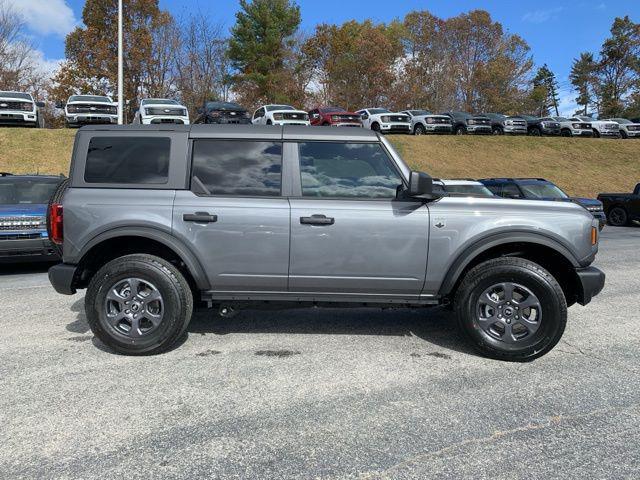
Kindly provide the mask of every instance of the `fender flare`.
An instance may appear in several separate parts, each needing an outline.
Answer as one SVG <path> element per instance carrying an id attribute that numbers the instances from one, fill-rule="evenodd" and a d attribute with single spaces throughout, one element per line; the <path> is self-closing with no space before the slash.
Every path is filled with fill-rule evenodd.
<path id="1" fill-rule="evenodd" d="M 84 259 L 88 252 L 97 245 L 113 238 L 132 236 L 151 239 L 161 244 L 175 252 L 184 263 L 192 276 L 197 286 L 201 290 L 210 290 L 210 285 L 209 280 L 202 265 L 192 251 L 182 242 L 168 233 L 158 229 L 150 227 L 129 227 L 125 226 L 116 228 L 100 233 L 87 242 L 78 255 L 79 259 Z"/>
<path id="2" fill-rule="evenodd" d="M 502 245 L 513 243 L 525 243 L 534 244 L 553 249 L 560 254 L 571 263 L 574 268 L 579 268 L 582 266 L 568 247 L 564 245 L 557 240 L 540 233 L 526 232 L 506 233 L 495 233 L 479 239 L 475 241 L 464 249 L 456 258 L 449 268 L 440 287 L 439 296 L 445 296 L 449 294 L 468 265 L 479 255 L 492 248 Z"/>

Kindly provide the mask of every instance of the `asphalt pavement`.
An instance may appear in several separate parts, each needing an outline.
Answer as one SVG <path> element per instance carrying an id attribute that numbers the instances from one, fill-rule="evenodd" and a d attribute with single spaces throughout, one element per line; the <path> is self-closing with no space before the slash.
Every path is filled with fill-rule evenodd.
<path id="1" fill-rule="evenodd" d="M 278 311 L 244 311 L 232 319 L 220 319 L 209 313 L 199 313 L 190 326 L 188 337 L 179 347 L 161 356 L 127 357 L 111 353 L 92 336 L 84 317 L 82 293 L 70 297 L 57 295 L 46 280 L 46 267 L 0 267 L 0 478 L 130 478 L 304 479 L 309 478 L 417 478 L 640 479 L 640 228 L 606 228 L 604 232 L 596 264 L 608 274 L 605 290 L 586 307 L 570 307 L 568 326 L 562 341 L 551 353 L 529 364 L 507 363 L 478 357 L 457 335 L 449 312 L 439 309 L 428 310 L 326 309 Z"/>

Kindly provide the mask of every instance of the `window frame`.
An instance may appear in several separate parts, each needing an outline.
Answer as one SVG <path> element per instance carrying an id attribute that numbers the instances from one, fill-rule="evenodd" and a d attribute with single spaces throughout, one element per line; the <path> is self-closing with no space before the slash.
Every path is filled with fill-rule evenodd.
<path id="1" fill-rule="evenodd" d="M 382 202 L 399 201 L 405 201 L 416 202 L 416 199 L 398 199 L 397 197 L 381 198 L 353 197 L 326 197 L 304 196 L 302 192 L 302 186 L 300 162 L 300 144 L 307 143 L 355 144 L 353 143 L 379 145 L 390 163 L 393 170 L 395 171 L 402 182 L 403 188 L 407 188 L 408 183 L 402 172 L 398 167 L 391 154 L 383 143 L 376 140 L 355 142 L 351 141 L 327 140 L 299 140 L 290 142 L 291 146 L 290 157 L 286 167 L 289 170 L 292 182 L 292 193 L 289 198 L 302 200 L 331 201 Z"/>
<path id="2" fill-rule="evenodd" d="M 204 198 L 255 198 L 268 199 L 285 198 L 290 196 L 291 184 L 285 180 L 285 170 L 286 146 L 288 142 L 283 141 L 282 139 L 278 140 L 266 138 L 265 139 L 255 138 L 250 139 L 236 138 L 195 138 L 189 139 L 188 157 L 187 180 L 187 189 L 191 191 L 196 196 Z M 282 145 L 281 162 L 281 170 L 280 193 L 277 195 L 252 195 L 230 194 L 207 194 L 193 187 L 193 172 L 194 152 L 195 142 L 200 141 L 209 141 L 214 142 L 218 141 L 246 143 L 251 142 L 274 143 L 278 143 Z"/>

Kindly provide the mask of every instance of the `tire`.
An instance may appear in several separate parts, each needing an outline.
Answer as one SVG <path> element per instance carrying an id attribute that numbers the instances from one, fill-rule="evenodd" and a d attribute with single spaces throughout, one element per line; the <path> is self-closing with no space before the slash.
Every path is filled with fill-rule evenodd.
<path id="1" fill-rule="evenodd" d="M 627 225 L 629 220 L 628 214 L 624 207 L 616 206 L 609 209 L 607 213 L 607 221 L 609 225 L 619 227 Z"/>
<path id="2" fill-rule="evenodd" d="M 542 133 L 540 129 L 541 128 L 535 127 L 530 130 L 530 135 L 533 136 L 538 136 L 536 137 L 542 136 Z"/>
<path id="3" fill-rule="evenodd" d="M 564 137 L 571 137 L 572 135 L 571 130 L 567 129 L 563 129 L 562 131 L 561 129 L 561 136 Z"/>
<path id="4" fill-rule="evenodd" d="M 266 125 L 272 125 L 272 121 L 271 120 L 267 120 Z"/>
<path id="5" fill-rule="evenodd" d="M 498 127 L 494 127 L 492 130 L 492 134 L 495 135 L 504 135 L 504 131 L 502 128 Z"/>
<path id="6" fill-rule="evenodd" d="M 425 135 L 426 133 L 425 127 L 421 124 L 419 123 L 415 125 L 414 131 L 414 135 Z"/>
<path id="7" fill-rule="evenodd" d="M 601 136 L 599 132 L 595 129 L 593 129 L 593 137 L 596 138 L 600 138 Z"/>
<path id="8" fill-rule="evenodd" d="M 624 130 L 620 130 L 620 138 L 624 139 L 628 139 L 628 135 Z"/>
<path id="9" fill-rule="evenodd" d="M 48 238 L 51 239 L 51 225 L 50 225 L 51 207 L 52 205 L 62 203 L 63 198 L 66 191 L 68 187 L 70 179 L 66 178 L 67 179 L 62 180 L 58 186 L 49 200 L 46 212 L 46 223 Z M 51 249 L 62 259 L 62 246 L 51 242 Z"/>
<path id="10" fill-rule="evenodd" d="M 379 123 L 375 122 L 371 124 L 371 130 L 372 130 L 376 132 L 380 132 L 380 127 Z"/>
<path id="11" fill-rule="evenodd" d="M 85 309 L 88 323 L 95 336 L 103 343 L 119 353 L 129 355 L 148 355 L 161 353 L 171 348 L 183 335 L 191 319 L 193 308 L 193 295 L 186 280 L 176 267 L 164 259 L 146 254 L 133 254 L 117 258 L 104 265 L 90 281 L 85 298 Z M 138 281 L 137 295 L 130 291 L 134 281 Z M 144 301 L 151 294 L 159 294 L 159 299 Z M 133 319 L 134 311 L 138 311 L 139 318 Z M 123 295 L 115 294 L 116 289 Z M 138 326 L 133 334 L 136 322 Z"/>
<path id="12" fill-rule="evenodd" d="M 466 135 L 467 133 L 467 131 L 465 127 L 463 126 L 458 126 L 457 128 L 456 126 L 454 133 L 457 135 Z"/>
<path id="13" fill-rule="evenodd" d="M 470 270 L 464 278 L 455 296 L 454 305 L 459 329 L 467 339 L 481 354 L 494 359 L 519 362 L 530 361 L 547 353 L 559 342 L 565 329 L 567 317 L 567 303 L 562 289 L 554 277 L 547 271 L 536 263 L 525 259 L 513 257 L 503 257 L 484 262 Z M 534 302 L 535 307 L 521 307 L 529 301 Z M 513 286 L 510 302 L 508 292 L 508 284 Z M 504 295 L 499 295 L 502 287 Z M 490 297 L 486 292 L 492 292 Z"/>

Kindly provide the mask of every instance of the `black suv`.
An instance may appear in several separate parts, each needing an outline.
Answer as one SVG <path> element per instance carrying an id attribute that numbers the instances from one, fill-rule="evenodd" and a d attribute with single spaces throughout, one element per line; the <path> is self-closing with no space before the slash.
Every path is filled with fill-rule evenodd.
<path id="1" fill-rule="evenodd" d="M 198 115 L 194 122 L 196 124 L 251 124 L 251 117 L 248 111 L 238 104 L 232 102 L 208 101 L 197 110 Z"/>
<path id="2" fill-rule="evenodd" d="M 487 117 L 479 115 L 474 115 L 464 112 L 445 112 L 441 115 L 448 115 L 452 120 L 453 133 L 457 135 L 472 134 L 492 134 L 491 119 Z"/>
<path id="3" fill-rule="evenodd" d="M 604 211 L 602 202 L 595 199 L 579 197 L 571 197 L 556 185 L 550 181 L 542 178 L 489 178 L 478 180 L 482 183 L 494 194 L 503 198 L 537 200 L 572 202 L 578 204 L 590 212 L 599 221 L 600 229 L 602 229 L 606 223 L 606 217 Z"/>
<path id="4" fill-rule="evenodd" d="M 527 123 L 528 134 L 532 136 L 559 136 L 561 132 L 561 127 L 559 122 L 550 117 L 546 117 L 542 118 L 530 115 L 518 115 L 518 117 L 524 119 Z"/>

